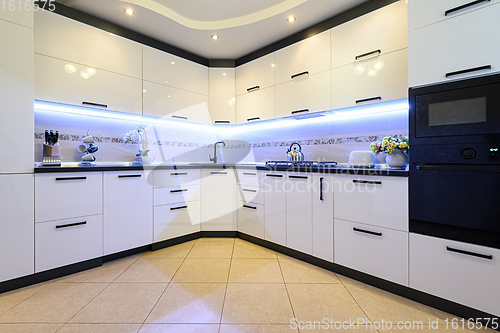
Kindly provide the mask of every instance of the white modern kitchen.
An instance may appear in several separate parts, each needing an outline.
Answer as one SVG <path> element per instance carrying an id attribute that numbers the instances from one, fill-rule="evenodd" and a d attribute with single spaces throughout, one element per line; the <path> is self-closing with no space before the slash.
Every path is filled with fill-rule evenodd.
<path id="1" fill-rule="evenodd" d="M 0 169 L 0 333 L 174 333 L 361 332 L 500 332 L 500 47 L 495 38 L 500 32 L 500 0 L 79 0 L 0 0 L 0 132 L 4 140 Z"/>

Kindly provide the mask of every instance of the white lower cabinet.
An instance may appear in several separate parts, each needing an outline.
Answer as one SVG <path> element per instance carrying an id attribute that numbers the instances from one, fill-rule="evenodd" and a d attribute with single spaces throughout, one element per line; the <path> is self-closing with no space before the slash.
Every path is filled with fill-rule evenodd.
<path id="1" fill-rule="evenodd" d="M 286 221 L 287 231 L 287 247 L 308 254 L 312 254 L 313 245 L 312 204 L 312 175 L 309 173 L 287 173 L 286 211 L 287 215 Z"/>
<path id="2" fill-rule="evenodd" d="M 265 234 L 264 238 L 268 241 L 284 246 L 287 246 L 287 215 L 286 192 L 285 186 L 286 184 L 286 172 L 264 172 L 264 200 L 265 204 L 264 206 Z"/>
<path id="3" fill-rule="evenodd" d="M 124 172 L 104 172 L 104 194 L 103 198 L 104 206 L 104 255 L 107 255 L 146 245 L 151 244 L 153 240 L 153 185 L 148 183 L 146 176 L 143 171 L 128 171 Z"/>
<path id="4" fill-rule="evenodd" d="M 312 210 L 313 216 L 312 220 L 313 226 L 312 231 L 313 235 L 312 236 L 313 246 L 312 255 L 332 263 L 334 259 L 334 252 L 333 238 L 334 232 L 333 228 L 334 222 L 334 200 L 333 195 L 334 175 L 315 174 L 313 175 L 312 194 Z"/>
<path id="5" fill-rule="evenodd" d="M 190 201 L 173 204 L 163 205 L 154 207 L 154 242 L 158 242 L 193 233 L 200 231 L 200 201 Z"/>
<path id="6" fill-rule="evenodd" d="M 264 205 L 250 202 L 238 201 L 238 231 L 258 238 L 265 239 L 265 218 Z"/>
<path id="7" fill-rule="evenodd" d="M 365 224 L 356 223 L 334 219 L 334 243 L 335 263 L 347 267 L 396 283 L 407 286 L 408 284 L 408 233 Z"/>
<path id="8" fill-rule="evenodd" d="M 238 200 L 239 200 L 246 203 L 250 202 L 260 204 L 264 204 L 264 193 L 263 188 L 243 185 L 239 185 L 238 188 Z"/>
<path id="9" fill-rule="evenodd" d="M 237 209 L 235 169 L 203 169 L 201 172 L 201 231 L 237 231 Z"/>
<path id="10" fill-rule="evenodd" d="M 41 223 L 35 224 L 35 273 L 44 271 L 100 257 L 103 256 L 103 215 L 93 215 Z"/>
<path id="11" fill-rule="evenodd" d="M 500 274 L 500 250 L 476 245 L 415 234 L 410 234 L 410 287 L 439 297 L 480 310 L 500 317 L 500 289 L 498 285 Z"/>
<path id="12" fill-rule="evenodd" d="M 34 273 L 34 176 L 29 174 L 23 175 L 0 175 L 0 267 L 0 282 L 13 279 Z"/>

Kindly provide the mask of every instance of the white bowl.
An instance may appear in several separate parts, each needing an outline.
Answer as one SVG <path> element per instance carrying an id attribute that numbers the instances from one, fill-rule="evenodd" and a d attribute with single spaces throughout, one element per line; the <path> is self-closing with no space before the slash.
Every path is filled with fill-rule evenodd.
<path id="1" fill-rule="evenodd" d="M 353 151 L 350 153 L 349 160 L 349 166 L 352 167 L 374 167 L 375 165 L 375 156 L 373 152 L 369 151 Z"/>

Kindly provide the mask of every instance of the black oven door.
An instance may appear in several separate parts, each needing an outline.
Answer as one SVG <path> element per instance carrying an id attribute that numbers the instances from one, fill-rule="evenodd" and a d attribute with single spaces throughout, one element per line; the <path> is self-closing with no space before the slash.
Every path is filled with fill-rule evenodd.
<path id="1" fill-rule="evenodd" d="M 409 189 L 410 203 L 409 211 L 410 219 L 410 232 L 460 241 L 497 248 L 500 248 L 500 167 L 496 166 L 460 165 L 417 165 L 410 165 Z"/>

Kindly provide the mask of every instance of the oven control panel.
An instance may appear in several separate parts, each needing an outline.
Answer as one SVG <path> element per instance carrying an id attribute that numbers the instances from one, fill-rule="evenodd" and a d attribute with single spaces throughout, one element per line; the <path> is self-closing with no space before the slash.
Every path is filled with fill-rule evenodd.
<path id="1" fill-rule="evenodd" d="M 486 144 L 457 144 L 423 145 L 411 145 L 409 154 L 410 158 L 410 163 L 415 164 L 477 164 L 500 164 L 500 145 L 486 143 Z"/>

